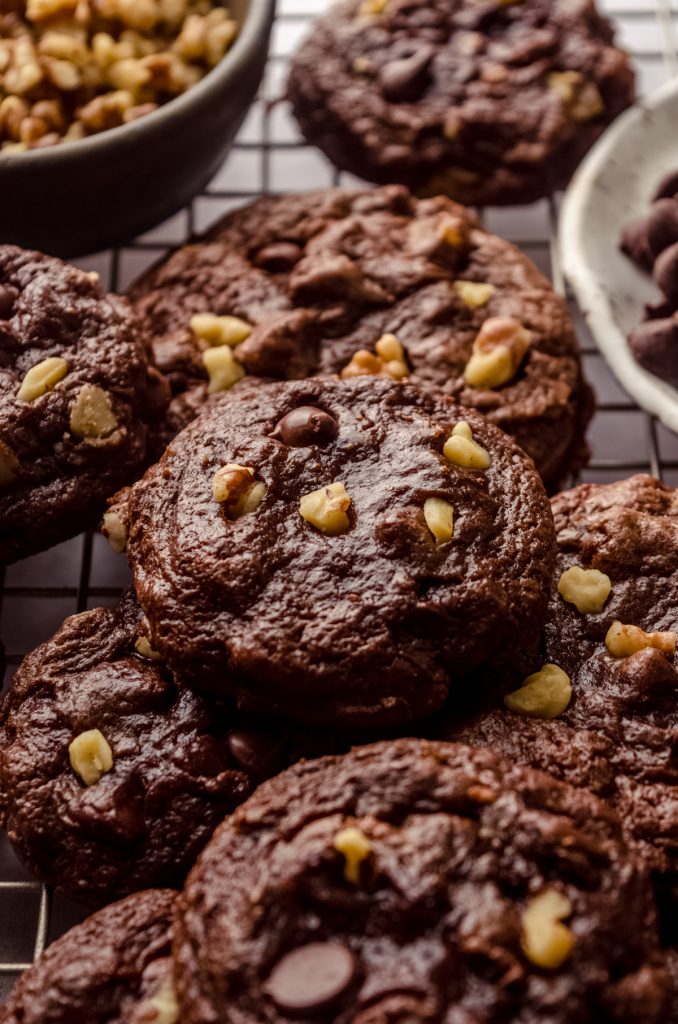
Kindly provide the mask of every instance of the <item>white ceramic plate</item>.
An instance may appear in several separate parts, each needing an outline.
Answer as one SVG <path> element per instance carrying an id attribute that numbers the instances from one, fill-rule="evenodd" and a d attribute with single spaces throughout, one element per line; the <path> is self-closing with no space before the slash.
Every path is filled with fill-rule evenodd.
<path id="1" fill-rule="evenodd" d="M 678 390 L 638 366 L 628 346 L 627 335 L 643 318 L 643 304 L 662 297 L 651 279 L 619 251 L 620 233 L 625 222 L 646 212 L 655 189 L 665 174 L 678 168 L 678 81 L 677 77 L 651 96 L 621 115 L 599 140 L 579 168 L 564 197 L 560 221 L 559 244 L 563 268 L 597 345 L 617 379 L 641 407 L 654 414 L 669 428 L 678 432 Z"/>

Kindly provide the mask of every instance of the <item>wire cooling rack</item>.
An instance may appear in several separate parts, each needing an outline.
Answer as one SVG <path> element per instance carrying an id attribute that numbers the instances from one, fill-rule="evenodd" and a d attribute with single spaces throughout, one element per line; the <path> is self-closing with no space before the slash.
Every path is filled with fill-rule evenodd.
<path id="1" fill-rule="evenodd" d="M 229 157 L 205 191 L 177 216 L 129 245 L 80 260 L 79 265 L 98 272 L 111 290 L 124 290 L 134 278 L 172 246 L 209 227 L 219 217 L 264 192 L 297 191 L 337 184 L 358 185 L 357 179 L 336 172 L 318 152 L 302 143 L 282 95 L 288 60 L 313 17 L 325 7 L 325 0 L 280 0 L 271 51 L 262 87 Z M 114 555 L 100 535 L 86 534 L 7 569 L 0 591 L 0 630 L 7 652 L 7 681 L 24 654 L 51 635 L 67 615 L 114 601 L 129 580 L 124 558 Z M 574 303 L 569 301 L 583 347 L 586 374 L 598 393 L 598 409 L 589 433 L 594 457 L 581 479 L 604 482 L 645 470 L 678 487 L 678 438 L 640 410 L 618 385 L 597 352 Z M 81 907 L 59 896 L 54 897 L 24 872 L 3 836 L 0 840 L 0 1001 L 17 976 L 48 943 L 85 915 Z M 649 93 L 678 71 L 676 36 L 678 0 L 602 0 L 601 7 L 616 20 L 620 42 L 634 54 L 639 80 L 639 93 Z M 485 226 L 519 245 L 552 280 L 559 291 L 566 291 L 555 243 L 559 206 L 556 198 L 527 207 L 484 211 Z"/>

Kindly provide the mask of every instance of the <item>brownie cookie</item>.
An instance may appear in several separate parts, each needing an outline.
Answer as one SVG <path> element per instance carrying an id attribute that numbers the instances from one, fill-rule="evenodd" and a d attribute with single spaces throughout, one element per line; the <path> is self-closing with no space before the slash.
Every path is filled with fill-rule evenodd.
<path id="1" fill-rule="evenodd" d="M 171 946 L 172 916 L 176 893 L 170 890 L 157 889 L 137 893 L 96 913 L 51 944 L 34 965 L 23 974 L 0 1013 L 1 1024 L 149 1024 L 177 1024 L 178 1014 L 172 976 Z"/>
<path id="2" fill-rule="evenodd" d="M 675 656 L 678 621 L 678 492 L 645 475 L 607 485 L 586 484 L 552 499 L 559 548 L 554 590 L 545 630 L 544 662 L 554 666 L 506 698 L 508 708 L 495 706 L 460 728 L 451 729 L 443 734 L 468 742 L 488 745 L 501 754 L 530 763 L 572 783 L 588 786 L 615 806 L 642 855 L 655 870 L 659 891 L 658 905 L 668 941 L 678 942 L 678 878 L 676 867 L 678 852 L 678 667 Z"/>
<path id="3" fill-rule="evenodd" d="M 592 795 L 495 756 L 491 751 L 453 744 L 403 740 L 359 748 L 342 758 L 328 758 L 297 765 L 264 785 L 219 828 L 196 864 L 177 903 L 174 956 L 182 1024 L 278 1022 L 292 1019 L 379 1024 L 396 1021 L 501 1022 L 656 1024 L 664 1021 L 670 985 L 658 948 L 652 902 L 646 874 L 626 848 L 617 817 Z"/>
<path id="4" fill-rule="evenodd" d="M 98 609 L 70 617 L 52 639 L 28 656 L 18 671 L 0 711 L 0 818 L 19 857 L 41 879 L 86 902 L 100 904 L 147 885 L 179 885 L 215 826 L 250 792 L 256 782 L 282 767 L 286 733 L 281 729 L 269 731 L 263 722 L 253 729 L 228 707 L 179 690 L 149 645 L 140 611 L 131 593 L 117 609 Z"/>
<path id="5" fill-rule="evenodd" d="M 402 182 L 420 194 L 446 194 L 466 204 L 485 205 L 532 202 L 564 186 L 586 152 L 608 124 L 634 100 L 634 76 L 627 54 L 615 47 L 612 25 L 598 13 L 593 0 L 368 0 L 346 0 L 317 20 L 294 60 L 287 91 L 304 137 L 321 148 L 336 166 L 374 182 Z"/>
<path id="6" fill-rule="evenodd" d="M 186 424 L 204 402 L 233 386 L 241 388 L 250 376 L 269 378 L 303 378 L 317 374 L 405 376 L 429 390 L 439 390 L 466 407 L 477 408 L 517 440 L 534 460 L 549 489 L 585 460 L 584 431 L 592 410 L 592 395 L 583 380 L 578 346 L 566 307 L 544 276 L 513 245 L 482 230 L 474 214 L 444 198 L 417 201 L 404 188 L 393 186 L 360 193 L 337 189 L 260 200 L 226 217 L 204 239 L 180 249 L 143 277 L 130 294 L 153 346 L 158 366 L 170 378 L 174 393 L 167 433 Z"/>
<path id="7" fill-rule="evenodd" d="M 376 725 L 407 721 L 437 709 L 451 689 L 459 699 L 465 687 L 483 685 L 469 674 L 491 667 L 513 675 L 532 658 L 546 605 L 553 558 L 553 532 L 548 499 L 530 461 L 511 440 L 477 414 L 389 379 L 314 379 L 245 390 L 208 410 L 176 438 L 161 460 L 130 490 L 128 554 L 139 600 L 149 621 L 151 641 L 183 685 L 237 695 L 243 705 L 306 720 Z"/>
<path id="8" fill-rule="evenodd" d="M 107 496 L 136 476 L 146 460 L 149 425 L 161 416 L 168 397 L 166 384 L 151 364 L 137 324 L 124 300 L 104 292 L 96 274 L 88 274 L 57 259 L 7 245 L 0 247 L 0 565 L 48 547 L 93 524 L 104 507 Z"/>

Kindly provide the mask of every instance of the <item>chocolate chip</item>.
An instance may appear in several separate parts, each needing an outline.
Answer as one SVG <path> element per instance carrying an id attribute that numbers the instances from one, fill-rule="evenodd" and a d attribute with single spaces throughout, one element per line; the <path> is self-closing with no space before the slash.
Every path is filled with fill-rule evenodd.
<path id="1" fill-rule="evenodd" d="M 661 253 L 655 262 L 653 270 L 654 279 L 666 298 L 675 305 L 678 305 L 678 241 Z"/>
<path id="2" fill-rule="evenodd" d="M 678 200 L 664 198 L 654 203 L 647 220 L 647 242 L 651 255 L 655 258 L 668 247 L 678 241 Z"/>
<path id="3" fill-rule="evenodd" d="M 620 247 L 624 253 L 645 270 L 652 271 L 653 259 L 649 249 L 647 234 L 648 218 L 644 216 L 634 219 L 625 225 L 622 231 Z"/>
<path id="4" fill-rule="evenodd" d="M 301 447 L 313 445 L 323 446 L 331 442 L 337 436 L 338 428 L 337 420 L 323 410 L 312 406 L 301 406 L 294 409 L 283 417 L 276 426 L 272 435 L 290 447 Z"/>
<path id="5" fill-rule="evenodd" d="M 16 294 L 13 289 L 4 285 L 0 285 L 0 320 L 7 320 L 11 316 L 16 298 Z"/>
<path id="6" fill-rule="evenodd" d="M 241 729 L 230 732 L 227 739 L 229 750 L 232 756 L 247 773 L 260 781 L 271 777 L 281 768 L 288 737 L 286 732 L 270 732 Z"/>
<path id="7" fill-rule="evenodd" d="M 630 346 L 639 364 L 651 373 L 678 387 L 678 331 L 675 318 L 665 318 L 646 321 L 638 326 L 629 337 Z"/>
<path id="8" fill-rule="evenodd" d="M 418 100 L 429 82 L 429 66 L 436 50 L 428 44 L 419 47 L 415 53 L 408 57 L 391 61 L 379 69 L 378 79 L 383 97 L 392 102 L 410 102 Z"/>
<path id="9" fill-rule="evenodd" d="M 266 245 L 258 251 L 254 259 L 255 265 L 272 273 L 288 271 L 300 260 L 303 254 L 302 248 L 296 243 L 281 241 Z"/>
<path id="10" fill-rule="evenodd" d="M 672 171 L 662 178 L 653 196 L 653 201 L 663 198 L 671 198 L 678 193 L 678 171 Z"/>
<path id="11" fill-rule="evenodd" d="M 343 996 L 356 975 L 356 960 L 350 949 L 337 942 L 314 942 L 301 947 L 287 954 L 277 963 L 263 988 L 283 1013 L 302 1016 L 320 1012 L 332 1006 Z"/>
<path id="12" fill-rule="evenodd" d="M 655 319 L 660 319 L 669 318 L 673 315 L 674 306 L 665 299 L 660 301 L 645 304 L 644 308 L 645 318 L 650 320 Z"/>

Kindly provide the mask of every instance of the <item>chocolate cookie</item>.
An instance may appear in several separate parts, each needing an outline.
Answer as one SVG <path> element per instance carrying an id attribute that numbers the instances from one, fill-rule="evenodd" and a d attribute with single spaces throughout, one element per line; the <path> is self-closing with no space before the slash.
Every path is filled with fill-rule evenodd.
<path id="1" fill-rule="evenodd" d="M 316 722 L 379 725 L 407 721 L 435 710 L 451 690 L 455 699 L 483 682 L 470 674 L 491 668 L 513 676 L 532 656 L 545 611 L 552 563 L 553 534 L 549 505 L 533 465 L 510 439 L 477 414 L 388 379 L 316 379 L 244 390 L 204 413 L 176 438 L 163 457 L 130 491 L 127 552 L 140 602 L 149 621 L 151 641 L 183 685 L 237 695 L 243 705 Z"/>
<path id="2" fill-rule="evenodd" d="M 650 891 L 644 871 L 626 849 L 617 817 L 592 795 L 496 757 L 492 752 L 453 744 L 406 740 L 359 748 L 346 756 L 299 764 L 264 785 L 221 826 L 197 862 L 178 901 L 174 954 L 182 1024 L 278 1022 L 292 1019 L 379 1024 L 397 1021 L 502 1022 L 657 1024 L 664 1021 L 670 986 L 658 949 Z"/>
<path id="3" fill-rule="evenodd" d="M 294 60 L 287 90 L 304 137 L 321 148 L 336 166 L 374 182 L 403 182 L 421 195 L 443 193 L 468 204 L 485 205 L 531 202 L 564 186 L 588 149 L 607 125 L 634 100 L 634 76 L 627 54 L 615 47 L 612 24 L 598 13 L 592 0 L 353 0 L 347 0 L 317 20 Z"/>
<path id="4" fill-rule="evenodd" d="M 171 944 L 172 915 L 176 892 L 159 889 L 135 894 L 98 912 L 51 944 L 36 963 L 19 980 L 4 1007 L 0 1007 L 0 1024 L 75 1024 L 79 1022 L 99 1024 L 177 1024 L 178 1014 L 172 977 Z"/>
<path id="5" fill-rule="evenodd" d="M 552 499 L 559 548 L 554 591 L 546 623 L 543 660 L 560 668 L 540 674 L 529 686 L 507 697 L 509 707 L 500 708 L 500 702 L 461 728 L 453 728 L 444 734 L 467 742 L 483 744 L 515 760 L 527 761 L 568 781 L 591 788 L 615 806 L 640 852 L 656 872 L 660 894 L 658 902 L 667 940 L 677 942 L 678 876 L 675 869 L 678 852 L 678 733 L 676 641 L 678 626 L 678 492 L 645 475 L 607 485 L 586 484 Z"/>
<path id="6" fill-rule="evenodd" d="M 482 230 L 474 214 L 444 198 L 419 201 L 399 186 L 360 192 L 335 190 L 262 199 L 226 217 L 203 240 L 180 249 L 139 281 L 130 293 L 160 367 L 170 378 L 175 396 L 170 411 L 169 434 L 186 424 L 204 401 L 232 386 L 241 388 L 250 375 L 267 378 L 301 378 L 320 373 L 406 377 L 428 389 L 443 392 L 466 407 L 477 408 L 517 440 L 535 462 L 549 489 L 585 459 L 584 431 L 592 410 L 592 396 L 582 377 L 578 345 L 564 304 L 534 265 L 516 247 Z"/>
<path id="7" fill-rule="evenodd" d="M 249 793 L 258 780 L 275 772 L 284 762 L 285 731 L 270 731 L 263 722 L 253 729 L 230 708 L 177 689 L 168 671 L 149 646 L 137 602 L 129 593 L 117 609 L 98 609 L 70 617 L 53 638 L 27 657 L 18 671 L 0 711 L 0 817 L 19 856 L 39 878 L 88 903 L 102 903 L 148 885 L 179 885 L 215 826 Z"/>
<path id="8" fill-rule="evenodd" d="M 86 273 L 54 258 L 0 245 L 0 565 L 46 548 L 93 524 L 105 506 L 105 499 L 122 484 L 134 478 L 146 460 L 149 425 L 161 416 L 168 397 L 166 384 L 151 364 L 136 322 L 123 299 L 103 292 L 96 275 Z"/>

